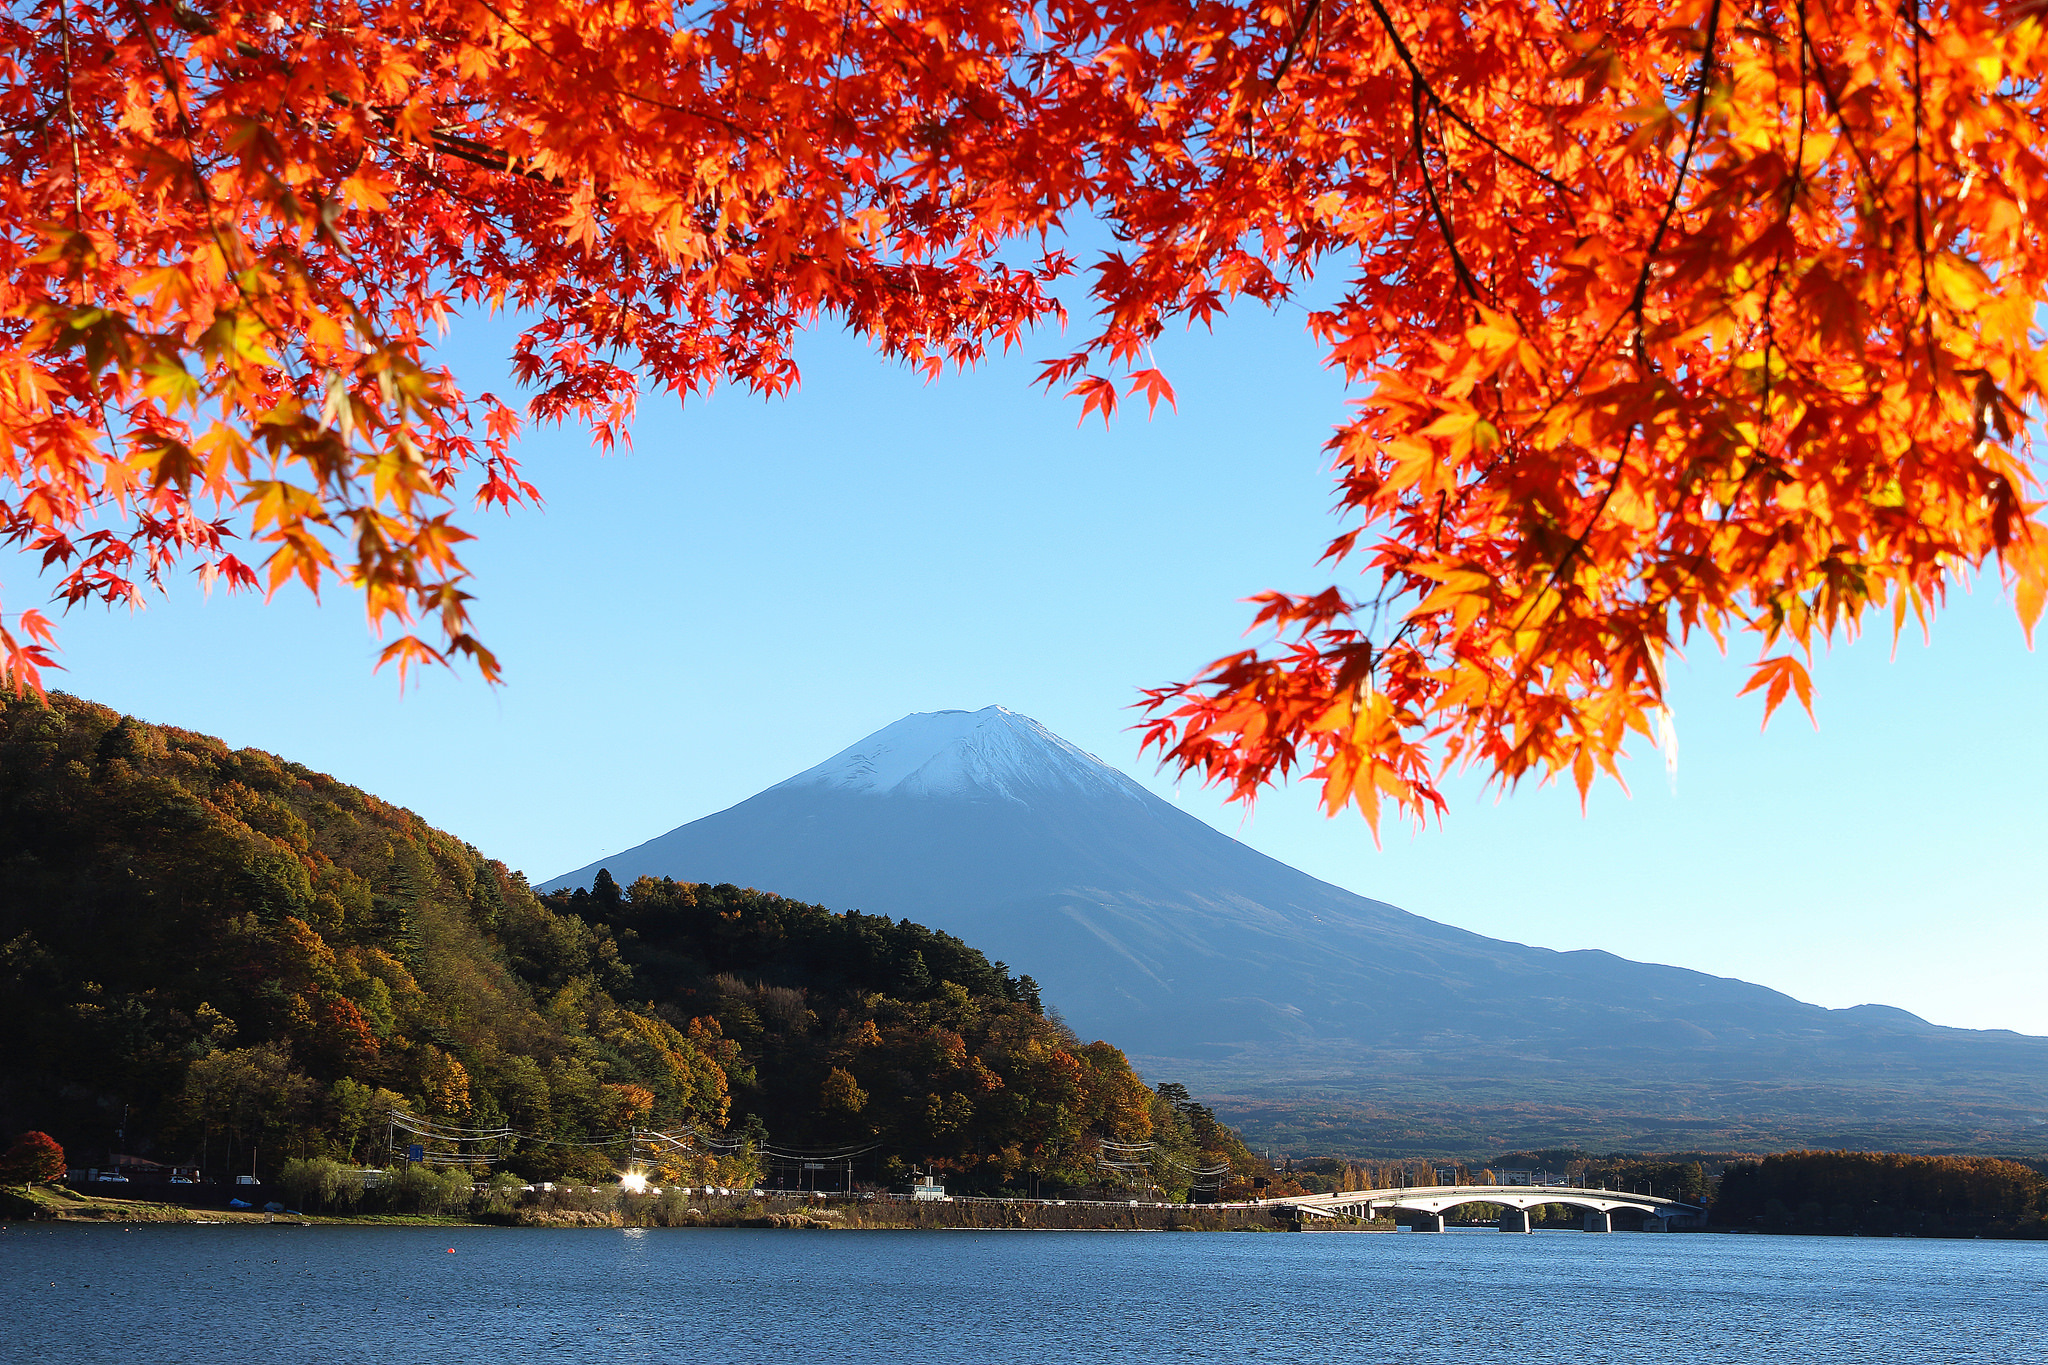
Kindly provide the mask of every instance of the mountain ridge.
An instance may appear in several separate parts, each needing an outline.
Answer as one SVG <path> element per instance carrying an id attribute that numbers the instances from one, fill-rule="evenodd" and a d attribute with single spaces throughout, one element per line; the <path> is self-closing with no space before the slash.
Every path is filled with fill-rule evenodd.
<path id="1" fill-rule="evenodd" d="M 921 920 L 976 942 L 1039 979 L 1078 1029 L 1118 1038 L 1150 1073 L 1176 1075 L 1252 1104 L 1323 1094 L 1361 1102 L 1395 1093 L 1440 1099 L 1473 1085 L 1565 1113 L 1565 1092 L 1623 1096 L 1644 1122 L 1741 1133 L 1768 1119 L 1791 1137 L 1888 1125 L 1930 1135 L 2028 1134 L 2048 1110 L 2048 1038 L 1943 1027 L 1883 1004 L 1829 1010 L 1752 983 L 1586 949 L 1562 952 L 1478 936 L 1319 881 L 1220 833 L 1014 711 L 992 708 L 907 717 L 756 796 L 545 884 L 568 887 L 605 865 L 623 884 L 640 875 L 759 886 L 826 904 Z"/>

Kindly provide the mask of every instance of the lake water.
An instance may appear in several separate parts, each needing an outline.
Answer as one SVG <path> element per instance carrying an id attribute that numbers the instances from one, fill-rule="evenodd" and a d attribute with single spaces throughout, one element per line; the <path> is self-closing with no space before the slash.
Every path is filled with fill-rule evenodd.
<path id="1" fill-rule="evenodd" d="M 1448 1233 L 1443 1235 L 432 1229 L 247 1226 L 121 1228 L 14 1224 L 0 1235 L 0 1361 L 228 1365 L 256 1362 L 582 1362 L 966 1362 L 1358 1361 L 1426 1365 L 1701 1361 L 1719 1365 L 1950 1365 L 2048 1365 L 2048 1243 L 1701 1235 Z"/>

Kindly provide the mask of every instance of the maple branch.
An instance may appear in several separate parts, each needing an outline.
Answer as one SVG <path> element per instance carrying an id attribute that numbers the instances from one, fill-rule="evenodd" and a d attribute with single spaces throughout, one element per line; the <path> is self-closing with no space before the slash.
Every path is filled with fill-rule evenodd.
<path id="1" fill-rule="evenodd" d="M 1431 103 L 1482 144 L 1529 174 L 1542 180 L 1556 191 L 1569 197 L 1574 193 L 1573 188 L 1555 176 L 1536 167 L 1498 143 L 1437 94 L 1404 41 L 1382 0 L 1367 0 L 1399 57 L 1410 73 L 1412 81 L 1427 95 Z"/>
<path id="2" fill-rule="evenodd" d="M 1737 507 L 1740 491 L 1767 461 L 1775 463 L 1765 446 L 1761 433 L 1767 432 L 1771 421 L 1773 384 L 1772 359 L 1778 352 L 1775 303 L 1785 275 L 1785 249 L 1782 243 L 1775 255 L 1759 324 L 1763 340 L 1760 401 L 1757 414 L 1760 437 L 1734 479 L 1738 495 L 1725 501 L 1713 527 L 1717 531 L 1725 529 Z M 1810 82 L 1807 68 L 1808 50 L 1803 40 L 1798 46 L 1799 78 L 1799 123 L 1791 161 L 1791 174 L 1786 181 L 1784 206 L 1777 223 L 1779 230 L 1790 227 L 1801 191 L 1805 188 L 1804 156 L 1810 124 L 1808 100 Z M 1711 549 L 1709 540 L 1683 562 L 1687 572 L 1695 575 Z M 1682 485 L 1686 490 L 1707 476 L 1704 469 L 1690 470 Z M 1804 25 L 1806 0 L 1795 0 L 1795 7 Z M 1744 337 L 1745 345 L 1757 332 L 1753 328 Z M 1782 76 L 1777 85 L 1782 100 Z"/>
<path id="3" fill-rule="evenodd" d="M 1303 43 L 1304 36 L 1310 23 L 1319 22 L 1322 0 L 1310 0 L 1307 8 L 1302 16 L 1296 23 L 1280 62 L 1268 84 L 1269 90 L 1276 90 L 1287 74 Z"/>
<path id="4" fill-rule="evenodd" d="M 1928 278 L 1928 253 L 1923 175 L 1924 96 L 1922 74 L 1922 26 L 1919 16 L 1919 0 L 1905 0 L 1912 36 L 1911 46 L 1913 75 L 1913 138 L 1914 234 L 1920 281 L 1919 298 L 1920 321 L 1931 381 L 1937 366 L 1930 290 Z"/>
<path id="5" fill-rule="evenodd" d="M 1701 130 L 1718 41 L 1721 0 L 1712 0 L 1707 21 L 1694 108 L 1686 145 L 1655 232 L 1647 246 L 1629 306 L 1610 324 L 1608 335 L 1623 315 L 1636 317 L 1634 347 L 1639 363 L 1648 364 L 1643 337 L 1647 293 L 1657 254 L 1680 200 Z M 1628 451 L 1639 424 L 1632 423 L 1625 433 L 1605 489 L 1580 532 L 1573 539 L 1548 576 L 1543 589 L 1533 596 L 1511 630 L 1518 631 L 1545 596 L 1557 587 L 1572 564 L 1583 552 L 1616 492 L 1625 470 Z M 1537 656 L 1532 652 L 1517 673 L 1515 684 L 1524 681 Z"/>
<path id="6" fill-rule="evenodd" d="M 478 141 L 437 128 L 430 131 L 429 140 L 437 152 L 472 165 L 539 181 L 558 188 L 565 187 L 567 183 L 561 177 L 546 175 L 534 170 L 517 166 L 511 154 Z"/>
<path id="7" fill-rule="evenodd" d="M 613 92 L 624 98 L 668 111 L 702 119 L 722 126 L 737 137 L 744 137 L 747 129 L 736 121 L 718 114 L 680 106 L 629 90 L 614 80 L 610 82 Z M 491 0 L 480 0 L 482 6 L 513 32 L 526 41 L 530 47 L 558 67 L 562 65 L 561 59 L 508 16 Z"/>
<path id="8" fill-rule="evenodd" d="M 67 141 L 71 165 L 71 192 L 75 234 L 85 235 L 80 148 L 80 127 L 76 111 L 73 82 L 74 67 L 71 28 L 68 12 L 69 0 L 56 0 L 60 20 L 64 82 L 63 100 L 67 129 Z M 88 365 L 90 395 L 101 429 L 106 435 L 110 454 L 118 454 L 118 444 L 108 416 L 98 373 Z M 93 296 L 84 261 L 77 262 L 73 288 L 75 305 L 83 309 Z"/>
<path id="9" fill-rule="evenodd" d="M 226 243 L 220 235 L 215 208 L 201 163 L 201 159 L 182 87 L 172 72 L 166 56 L 146 15 L 140 12 L 136 0 L 123 0 L 138 31 L 150 47 L 153 59 L 171 97 L 177 114 L 181 136 L 186 145 L 195 187 L 206 210 L 209 230 L 222 254 L 224 264 L 232 259 Z"/>
<path id="10" fill-rule="evenodd" d="M 1649 245 L 1629 305 L 1615 315 L 1588 348 L 1584 365 L 1576 377 L 1567 377 L 1530 425 L 1540 422 L 1551 414 L 1590 372 L 1624 318 L 1635 317 L 1637 323 L 1634 340 L 1639 363 L 1647 363 L 1642 346 L 1643 313 L 1650 276 L 1654 267 L 1655 255 L 1675 210 L 1702 122 L 1706 92 L 1705 76 L 1710 73 L 1721 0 L 1714 0 L 1710 16 L 1710 28 L 1686 150 L 1682 157 L 1678 176 L 1668 197 L 1657 228 Z M 1803 35 L 1804 29 L 1804 0 L 1799 0 Z"/>
<path id="11" fill-rule="evenodd" d="M 71 189 L 74 218 L 74 232 L 84 232 L 81 179 L 81 161 L 79 153 L 79 130 L 73 91 L 73 63 L 71 29 L 68 12 L 69 0 L 57 0 L 61 34 L 62 61 L 64 68 L 64 90 L 63 95 L 71 169 Z M 85 302 L 82 268 L 77 303 L 82 307 Z"/>
<path id="12" fill-rule="evenodd" d="M 237 266 L 226 271 L 239 300 L 268 332 L 282 343 L 288 342 L 288 332 L 271 321 L 258 301 L 252 298 L 243 283 L 241 270 L 220 225 L 220 214 L 203 171 L 195 133 L 182 87 L 171 69 L 153 26 L 139 9 L 137 0 L 122 0 L 135 24 L 147 43 L 176 109 L 182 139 L 186 146 L 194 184 L 204 211 L 208 231 L 221 255 L 224 266 Z M 295 370 L 289 345 L 280 344 L 280 356 L 288 373 Z"/>
<path id="13" fill-rule="evenodd" d="M 517 165 L 518 158 L 507 150 L 458 134 L 445 127 L 437 127 L 429 131 L 428 140 L 436 150 L 455 159 L 486 169 L 518 176 L 557 188 L 566 188 L 568 183 L 564 178 Z M 328 98 L 340 107 L 362 109 L 389 131 L 397 132 L 396 117 L 391 107 L 366 105 L 334 92 L 329 92 Z"/>
<path id="14" fill-rule="evenodd" d="M 1636 318 L 1634 344 L 1640 362 L 1644 359 L 1643 331 L 1648 288 L 1658 252 L 1680 201 L 1704 120 L 1705 108 L 1718 40 L 1721 0 L 1712 0 L 1708 16 L 1694 109 L 1686 144 L 1656 229 L 1645 249 L 1643 262 L 1627 312 Z"/>
<path id="15" fill-rule="evenodd" d="M 1830 112 L 1846 143 L 1854 156 L 1866 184 L 1873 190 L 1878 189 L 1879 181 L 1868 155 L 1858 141 L 1846 118 L 1840 93 L 1831 82 L 1825 61 L 1814 47 L 1805 0 L 1799 0 L 1797 6 L 1802 47 L 1812 57 L 1815 78 L 1820 86 Z"/>
<path id="16" fill-rule="evenodd" d="M 1807 67 L 1808 50 L 1802 38 L 1798 51 L 1799 73 L 1799 122 L 1792 163 L 1792 173 L 1787 182 L 1785 208 L 1779 224 L 1782 229 L 1789 229 L 1804 182 L 1804 156 L 1809 128 L 1809 81 Z M 1782 243 L 1775 259 L 1770 283 L 1765 296 L 1763 315 L 1765 334 L 1761 417 L 1764 427 L 1770 422 L 1772 385 L 1771 360 L 1776 347 L 1775 302 L 1784 275 L 1785 253 Z M 1796 0 L 1803 32 L 1806 0 Z M 1732 500 L 1720 519 L 1725 526 Z M 1749 473 L 1747 469 L 1739 483 L 1746 483 Z"/>
<path id="17" fill-rule="evenodd" d="M 1422 104 L 1422 84 L 1419 79 L 1411 81 L 1411 99 L 1412 121 L 1418 158 L 1418 171 L 1422 179 L 1431 208 L 1461 284 L 1475 302 L 1483 302 L 1476 282 L 1458 247 L 1454 231 L 1439 197 L 1427 160 L 1428 149 L 1424 132 Z"/>

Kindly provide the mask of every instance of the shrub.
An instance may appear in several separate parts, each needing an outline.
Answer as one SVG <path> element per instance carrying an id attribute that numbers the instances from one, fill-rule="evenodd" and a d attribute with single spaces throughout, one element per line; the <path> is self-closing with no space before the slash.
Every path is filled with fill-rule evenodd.
<path id="1" fill-rule="evenodd" d="M 662 1227 L 676 1227 L 703 1223 L 704 1216 L 701 1210 L 691 1206 L 689 1197 L 680 1189 L 671 1187 L 645 1203 L 641 1216 L 648 1225 Z"/>
<path id="2" fill-rule="evenodd" d="M 482 1197 L 479 1213 L 509 1213 L 524 1201 L 526 1190 L 526 1183 L 523 1178 L 510 1172 L 500 1171 L 492 1176 Z"/>
<path id="3" fill-rule="evenodd" d="M 614 1211 L 618 1207 L 621 1189 L 615 1184 L 596 1184 L 587 1186 L 559 1186 L 545 1197 L 547 1205 L 551 1210 L 602 1213 Z"/>
<path id="4" fill-rule="evenodd" d="M 277 1182 L 288 1200 L 302 1209 L 313 1208 L 322 1211 L 338 1203 L 353 1203 L 360 1198 L 361 1181 L 354 1171 L 329 1158 L 288 1160 L 278 1175 Z"/>

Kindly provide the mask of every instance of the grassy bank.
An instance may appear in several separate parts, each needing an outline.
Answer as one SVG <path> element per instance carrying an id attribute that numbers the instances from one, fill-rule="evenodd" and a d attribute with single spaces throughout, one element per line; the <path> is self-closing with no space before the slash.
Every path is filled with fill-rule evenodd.
<path id="1" fill-rule="evenodd" d="M 0 1220 L 144 1224 L 167 1223 L 201 1224 L 290 1222 L 299 1224 L 400 1225 L 465 1225 L 476 1221 L 464 1216 L 430 1216 L 387 1214 L 325 1216 L 296 1213 L 271 1214 L 258 1210 L 216 1209 L 84 1193 L 60 1186 L 0 1187 Z"/>
<path id="2" fill-rule="evenodd" d="M 1276 1231 L 1291 1227 L 1267 1210 L 1201 1206 L 965 1200 L 918 1203 L 895 1200 L 823 1200 L 794 1196 L 622 1195 L 606 1187 L 549 1191 L 514 1203 L 494 1202 L 457 1215 L 265 1213 L 259 1210 L 222 1210 L 86 1193 L 60 1187 L 0 1188 L 0 1219 L 105 1223 L 291 1223 L 311 1225 L 436 1226 L 878 1229 L 1012 1229 L 1166 1231 Z"/>

